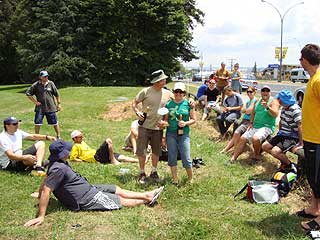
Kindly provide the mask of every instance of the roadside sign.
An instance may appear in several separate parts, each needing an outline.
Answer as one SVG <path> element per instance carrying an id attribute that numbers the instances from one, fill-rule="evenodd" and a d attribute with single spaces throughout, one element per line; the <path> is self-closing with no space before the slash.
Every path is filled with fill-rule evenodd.
<path id="1" fill-rule="evenodd" d="M 278 64 L 270 64 L 269 63 L 268 68 L 271 68 L 276 69 L 280 67 L 280 65 Z"/>
<path id="2" fill-rule="evenodd" d="M 279 47 L 275 47 L 275 58 L 278 59 L 280 58 L 280 52 L 281 48 Z M 286 56 L 288 49 L 288 47 L 282 47 L 282 58 L 283 60 Z"/>

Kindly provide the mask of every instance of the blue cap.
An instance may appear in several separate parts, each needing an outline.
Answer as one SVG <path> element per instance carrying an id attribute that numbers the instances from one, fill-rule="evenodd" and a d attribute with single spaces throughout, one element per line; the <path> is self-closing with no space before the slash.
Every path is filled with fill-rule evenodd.
<path id="1" fill-rule="evenodd" d="M 296 103 L 296 101 L 291 91 L 287 90 L 281 90 L 276 96 L 276 98 L 281 100 L 281 104 L 284 106 L 290 106 Z"/>
<path id="2" fill-rule="evenodd" d="M 19 120 L 14 117 L 10 116 L 10 117 L 5 118 L 3 122 L 5 126 L 6 125 L 15 124 L 19 122 L 21 122 L 21 120 Z"/>
<path id="3" fill-rule="evenodd" d="M 49 146 L 50 155 L 48 159 L 51 161 L 56 161 L 61 160 L 68 156 L 69 156 L 70 152 L 72 148 L 72 143 L 70 142 L 66 142 L 60 139 L 59 139 L 55 141 Z"/>

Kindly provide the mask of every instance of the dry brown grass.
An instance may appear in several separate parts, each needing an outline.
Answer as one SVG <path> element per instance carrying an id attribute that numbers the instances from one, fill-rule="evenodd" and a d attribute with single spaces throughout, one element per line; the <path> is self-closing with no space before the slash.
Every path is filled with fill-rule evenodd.
<path id="1" fill-rule="evenodd" d="M 128 102 L 123 102 L 111 103 L 107 105 L 105 113 L 103 115 L 103 119 L 106 120 L 116 121 L 120 121 L 131 118 L 134 116 L 134 113 L 131 107 L 131 101 L 126 101 Z"/>

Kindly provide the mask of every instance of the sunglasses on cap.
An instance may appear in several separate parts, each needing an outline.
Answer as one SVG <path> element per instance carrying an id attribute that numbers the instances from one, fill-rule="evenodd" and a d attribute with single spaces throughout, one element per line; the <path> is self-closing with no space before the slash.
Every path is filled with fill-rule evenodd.
<path id="1" fill-rule="evenodd" d="M 270 92 L 270 90 L 268 89 L 262 89 L 261 92 Z"/>
<path id="2" fill-rule="evenodd" d="M 177 89 L 173 91 L 175 92 L 173 93 L 181 93 L 181 94 L 185 92 L 179 89 Z"/>

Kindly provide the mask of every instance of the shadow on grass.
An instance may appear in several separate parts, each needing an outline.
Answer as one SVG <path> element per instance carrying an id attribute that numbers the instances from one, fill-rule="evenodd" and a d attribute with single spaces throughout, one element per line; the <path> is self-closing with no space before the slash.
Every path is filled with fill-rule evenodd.
<path id="1" fill-rule="evenodd" d="M 7 86 L 2 86 L 0 87 L 0 91 L 15 90 L 17 90 L 17 93 L 25 93 L 27 88 L 27 85 L 11 85 Z"/>
<path id="2" fill-rule="evenodd" d="M 278 239 L 302 239 L 304 234 L 302 230 L 299 226 L 300 219 L 297 217 L 287 214 L 289 213 L 284 213 L 284 214 L 273 216 L 268 217 L 260 221 L 247 221 L 246 224 L 253 228 L 255 228 L 261 232 L 263 234 L 268 237 Z"/>

